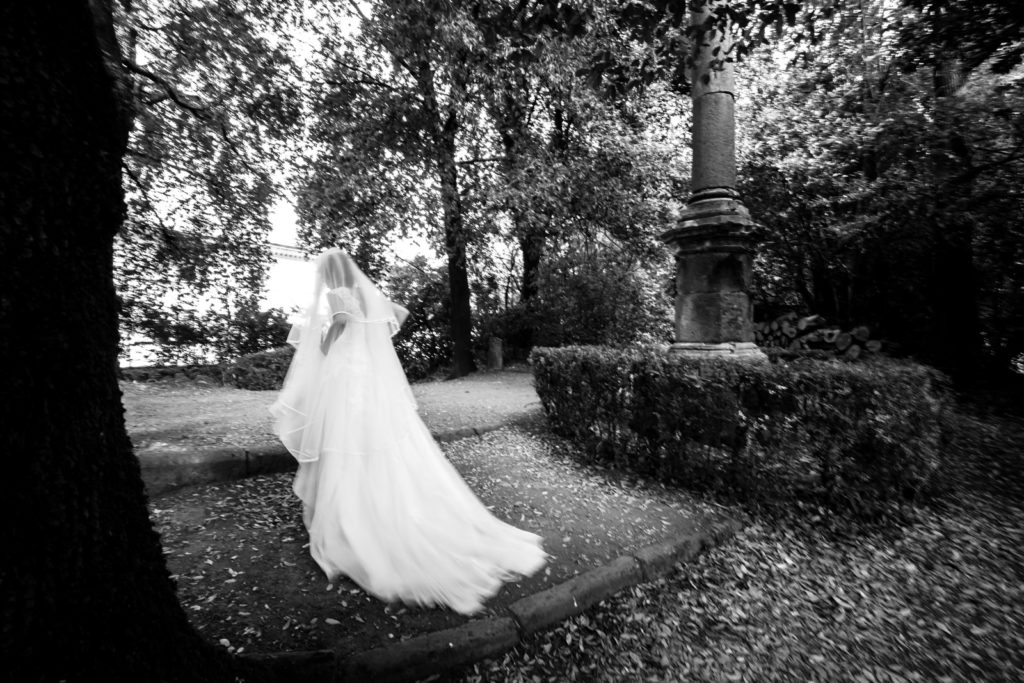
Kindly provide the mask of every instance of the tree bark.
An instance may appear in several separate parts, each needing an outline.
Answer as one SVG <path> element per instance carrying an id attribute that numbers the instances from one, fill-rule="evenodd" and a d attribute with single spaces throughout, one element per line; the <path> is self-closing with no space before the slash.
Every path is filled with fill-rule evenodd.
<path id="1" fill-rule="evenodd" d="M 534 344 L 534 325 L 531 319 L 539 289 L 539 273 L 545 245 L 544 229 L 521 206 L 509 205 L 508 209 L 512 219 L 514 233 L 517 237 L 522 256 L 522 274 L 519 291 L 520 303 L 527 312 L 525 323 L 513 333 L 512 342 L 526 354 Z M 521 100 L 527 98 L 526 85 L 522 80 L 516 86 L 508 85 L 498 98 L 500 103 L 492 108 L 492 116 L 496 122 L 499 135 L 502 142 L 504 156 L 501 168 L 508 187 L 516 187 L 520 181 L 519 173 L 523 159 L 523 147 L 527 140 L 528 133 L 526 117 L 526 108 Z"/>
<path id="2" fill-rule="evenodd" d="M 470 308 L 469 273 L 466 261 L 466 239 L 462 213 L 462 203 L 459 196 L 459 177 L 455 159 L 455 138 L 453 134 L 450 144 L 446 139 L 437 163 L 441 189 L 441 203 L 444 209 L 444 249 L 447 254 L 447 267 L 449 271 L 449 293 L 452 305 L 452 377 L 463 377 L 476 370 L 476 362 L 473 358 L 472 340 L 473 320 Z"/>
<path id="3" fill-rule="evenodd" d="M 519 242 L 523 259 L 523 279 L 521 285 L 521 299 L 527 306 L 539 295 L 539 277 L 540 265 L 543 257 L 545 240 L 543 234 L 536 230 L 530 230 L 519 238 Z"/>
<path id="4" fill-rule="evenodd" d="M 975 224 L 972 217 L 964 212 L 964 205 L 973 194 L 972 182 L 962 182 L 953 187 L 943 187 L 937 194 L 941 198 L 932 219 L 935 248 L 931 290 L 935 330 L 931 343 L 934 362 L 959 380 L 972 380 L 980 364 L 981 342 L 978 308 L 978 278 L 974 257 Z M 935 66 L 933 84 L 937 100 L 938 120 L 949 129 L 934 153 L 938 183 L 948 183 L 961 169 L 951 160 L 957 156 L 969 167 L 970 158 L 964 158 L 966 143 L 956 130 L 947 102 L 955 93 L 964 78 L 955 59 L 944 59 Z"/>
<path id="5" fill-rule="evenodd" d="M 14 680 L 235 681 L 235 665 L 226 654 L 201 641 L 182 611 L 149 515 L 139 467 L 126 432 L 117 378 L 117 303 L 113 282 L 113 239 L 124 218 L 121 160 L 125 144 L 125 112 L 118 106 L 118 85 L 105 68 L 101 29 L 109 14 L 91 12 L 89 0 L 5 3 L 0 13 L 0 60 L 5 70 L 0 101 L 0 152 L 8 161 L 0 169 L 0 355 L 5 361 L 4 391 L 0 392 L 0 419 L 7 470 L 2 478 L 2 613 L 0 669 Z"/>
<path id="6" fill-rule="evenodd" d="M 471 305 L 466 248 L 466 238 L 458 180 L 458 167 L 456 161 L 456 138 L 459 122 L 456 112 L 449 112 L 443 120 L 434 83 L 434 72 L 429 61 L 424 57 L 417 63 L 414 73 L 423 102 L 423 107 L 434 149 L 434 158 L 440 187 L 449 283 L 450 311 L 450 330 L 452 341 L 452 359 L 451 376 L 456 378 L 464 376 L 476 370 L 471 343 L 472 324 Z"/>
<path id="7" fill-rule="evenodd" d="M 438 168 L 444 217 L 445 242 L 448 269 L 450 300 L 450 324 L 453 346 L 451 377 L 462 377 L 476 370 L 471 344 L 472 323 L 464 225 L 459 192 L 454 125 L 446 123 L 442 136 L 437 164 Z"/>

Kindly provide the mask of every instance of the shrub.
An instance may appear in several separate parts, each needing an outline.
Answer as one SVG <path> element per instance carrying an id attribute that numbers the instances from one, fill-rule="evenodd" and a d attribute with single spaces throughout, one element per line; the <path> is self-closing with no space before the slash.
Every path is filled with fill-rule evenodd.
<path id="1" fill-rule="evenodd" d="M 294 350 L 290 345 L 278 348 L 245 355 L 238 358 L 230 367 L 228 371 L 228 381 L 238 388 L 252 390 L 276 390 L 282 387 L 289 366 L 294 354 Z"/>
<path id="2" fill-rule="evenodd" d="M 228 316 L 210 313 L 206 316 L 212 319 L 208 325 L 220 335 L 214 338 L 220 358 L 237 358 L 243 355 L 279 348 L 286 343 L 291 326 L 286 312 L 280 308 L 259 309 L 249 303 L 244 303 Z"/>
<path id="3" fill-rule="evenodd" d="M 394 301 L 402 303 L 409 311 L 409 315 L 398 334 L 393 339 L 394 346 L 407 377 L 412 381 L 426 378 L 449 364 L 451 359 L 450 321 L 446 267 L 430 268 L 424 256 L 418 256 L 414 261 L 395 269 L 389 281 L 389 295 Z"/>
<path id="4" fill-rule="evenodd" d="M 531 357 L 538 394 L 554 431 L 580 442 L 595 457 L 611 464 L 683 483 L 690 487 L 714 490 L 753 504 L 807 500 L 869 516 L 885 512 L 909 498 L 934 490 L 939 472 L 943 415 L 948 403 L 942 376 L 919 364 L 886 360 L 858 363 L 804 358 L 760 364 L 680 358 L 653 346 L 621 350 L 596 347 L 536 348 Z"/>
<path id="5" fill-rule="evenodd" d="M 216 309 L 200 312 L 178 303 L 165 309 L 136 304 L 135 316 L 139 319 L 121 333 L 125 339 L 139 333 L 144 339 L 143 345 L 155 349 L 152 354 L 157 362 L 183 366 L 201 364 L 212 359 L 225 363 L 244 354 L 270 349 L 285 343 L 290 327 L 286 312 L 279 308 L 259 310 L 249 302 L 244 302 L 229 313 Z"/>
<path id="6" fill-rule="evenodd" d="M 474 307 L 474 319 L 478 324 L 479 352 L 484 356 L 489 338 L 496 335 L 504 340 L 506 353 L 510 359 L 525 360 L 532 346 L 601 345 L 619 346 L 672 339 L 673 301 L 665 291 L 663 279 L 668 263 L 657 260 L 648 263 L 618 248 L 568 249 L 564 253 L 547 256 L 537 274 L 537 293 L 528 303 L 521 301 L 512 305 L 503 305 L 498 300 L 489 308 L 478 305 Z"/>
<path id="7" fill-rule="evenodd" d="M 135 382 L 154 382 L 186 379 L 191 381 L 204 380 L 217 384 L 223 384 L 224 378 L 225 366 L 221 364 L 195 364 L 193 365 L 173 365 L 118 368 L 118 376 L 120 380 Z"/>

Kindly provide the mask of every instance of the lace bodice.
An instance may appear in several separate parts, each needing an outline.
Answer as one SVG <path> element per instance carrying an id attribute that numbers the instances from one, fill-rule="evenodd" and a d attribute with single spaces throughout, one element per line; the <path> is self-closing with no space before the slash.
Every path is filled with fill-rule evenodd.
<path id="1" fill-rule="evenodd" d="M 358 320 L 365 319 L 365 315 L 358 299 L 353 292 L 351 288 L 342 286 L 332 289 L 327 292 L 327 298 L 330 309 L 331 317 L 333 319 L 341 315 L 349 316 Z"/>

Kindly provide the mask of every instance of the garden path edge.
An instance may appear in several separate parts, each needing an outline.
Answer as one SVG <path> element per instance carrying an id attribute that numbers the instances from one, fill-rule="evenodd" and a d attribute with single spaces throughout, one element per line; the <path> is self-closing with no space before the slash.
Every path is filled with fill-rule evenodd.
<path id="1" fill-rule="evenodd" d="M 318 683 L 350 683 L 372 680 L 376 683 L 408 683 L 504 654 L 533 634 L 547 630 L 628 588 L 656 579 L 731 539 L 743 526 L 736 520 L 722 516 L 700 529 L 672 540 L 644 547 L 547 589 L 520 599 L 504 610 L 506 614 L 473 621 L 454 628 L 437 631 L 386 646 L 340 657 L 332 650 L 241 655 L 251 661 L 263 664 L 283 681 Z"/>

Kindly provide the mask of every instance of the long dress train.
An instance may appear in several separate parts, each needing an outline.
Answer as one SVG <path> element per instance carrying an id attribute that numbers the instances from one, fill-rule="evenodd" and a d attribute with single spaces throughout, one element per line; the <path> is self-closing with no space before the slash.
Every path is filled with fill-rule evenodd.
<path id="1" fill-rule="evenodd" d="M 303 504 L 303 518 L 309 533 L 311 554 L 329 578 L 346 575 L 370 593 L 386 601 L 397 600 L 424 605 L 441 604 L 463 613 L 473 613 L 509 579 L 534 573 L 547 561 L 538 536 L 514 527 L 494 517 L 476 497 L 443 454 L 419 416 L 413 397 L 391 342 L 391 327 L 383 319 L 369 317 L 350 287 L 328 289 L 330 319 L 343 319 L 346 327 L 324 356 L 317 381 L 308 387 L 299 407 L 286 403 L 286 391 L 272 409 L 278 420 L 281 438 L 300 462 L 292 488 Z"/>

